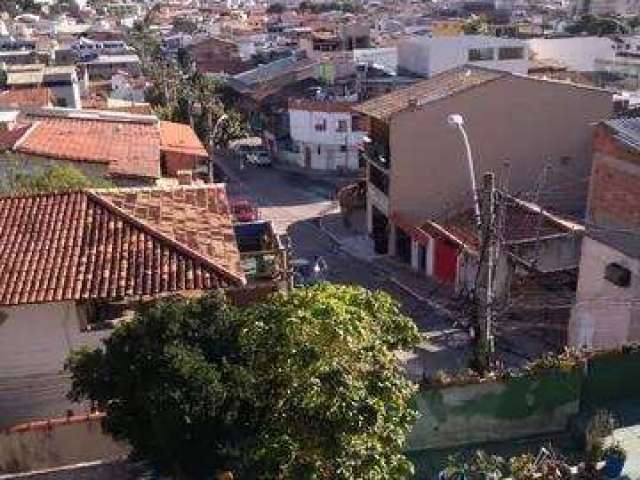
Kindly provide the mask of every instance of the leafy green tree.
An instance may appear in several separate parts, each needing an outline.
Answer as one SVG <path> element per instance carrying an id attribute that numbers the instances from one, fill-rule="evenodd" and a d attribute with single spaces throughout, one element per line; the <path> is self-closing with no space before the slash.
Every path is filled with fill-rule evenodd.
<path id="1" fill-rule="evenodd" d="M 478 34 L 487 33 L 488 27 L 488 20 L 485 14 L 479 15 L 474 15 L 463 24 L 463 31 L 465 35 L 473 35 Z"/>
<path id="2" fill-rule="evenodd" d="M 394 350 L 413 347 L 418 337 L 414 323 L 400 312 L 398 306 L 388 295 L 355 287 L 324 284 L 305 289 L 299 289 L 288 296 L 277 294 L 264 303 L 243 310 L 227 305 L 219 293 L 193 299 L 174 297 L 143 306 L 134 320 L 117 328 L 101 349 L 74 351 L 67 363 L 72 376 L 71 399 L 89 399 L 106 412 L 105 429 L 118 439 L 129 441 L 138 457 L 179 478 L 208 479 L 221 472 L 232 472 L 235 479 L 287 479 L 378 480 L 410 478 L 412 466 L 402 453 L 405 436 L 417 416 L 410 405 L 415 386 L 402 375 Z"/>
<path id="3" fill-rule="evenodd" d="M 152 106 L 155 112 L 161 119 L 184 123 L 193 123 L 196 132 L 203 143 L 208 144 L 210 131 L 222 115 L 227 115 L 227 120 L 216 133 L 215 141 L 217 145 L 225 145 L 231 140 L 245 137 L 247 133 L 247 126 L 242 116 L 232 106 L 232 102 L 227 99 L 220 81 L 209 76 L 203 75 L 193 68 L 193 60 L 187 50 L 179 49 L 176 62 L 169 62 L 164 58 L 158 41 L 150 32 L 146 22 L 138 22 L 129 34 L 129 42 L 140 55 L 143 72 L 153 85 L 145 93 L 145 98 Z"/>
<path id="4" fill-rule="evenodd" d="M 566 32 L 573 34 L 586 33 L 590 35 L 606 35 L 618 33 L 628 33 L 630 29 L 628 25 L 616 18 L 610 17 L 601 17 L 589 14 L 588 15 L 584 15 L 576 22 L 566 27 Z"/>
<path id="5" fill-rule="evenodd" d="M 99 178 L 87 177 L 79 170 L 71 166 L 53 166 L 48 168 L 36 171 L 32 173 L 10 168 L 7 183 L 4 189 L 4 193 L 27 193 L 48 192 L 78 190 L 88 188 L 107 188 L 113 185 L 106 180 Z"/>

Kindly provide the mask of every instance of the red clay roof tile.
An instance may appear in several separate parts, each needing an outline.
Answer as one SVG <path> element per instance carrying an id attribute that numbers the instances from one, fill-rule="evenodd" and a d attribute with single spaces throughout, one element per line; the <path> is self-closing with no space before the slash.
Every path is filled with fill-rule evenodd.
<path id="1" fill-rule="evenodd" d="M 88 299 L 116 299 L 134 296 L 144 296 L 176 291 L 213 289 L 218 286 L 239 285 L 244 281 L 224 187 L 219 185 L 165 189 L 132 189 L 42 194 L 26 196 L 0 197 L 0 305 L 6 305 Z M 202 205 L 195 207 L 187 203 L 187 198 L 200 197 Z"/>
<path id="2" fill-rule="evenodd" d="M 43 107 L 50 106 L 53 102 L 54 96 L 49 88 L 41 86 L 38 87 L 22 88 L 13 89 L 0 92 L 0 107 L 7 108 L 38 107 Z"/>
<path id="3" fill-rule="evenodd" d="M 133 176 L 156 178 L 160 177 L 160 137 L 157 125 L 152 123 L 121 122 L 117 121 L 70 118 L 42 118 L 36 122 L 34 127 L 15 148 L 16 151 L 29 154 L 75 161 L 108 164 L 109 173 L 114 175 Z"/>
<path id="4" fill-rule="evenodd" d="M 208 157 L 208 154 L 194 131 L 190 125 L 165 121 L 160 121 L 160 148 L 164 151 L 169 151 L 205 157 Z"/>

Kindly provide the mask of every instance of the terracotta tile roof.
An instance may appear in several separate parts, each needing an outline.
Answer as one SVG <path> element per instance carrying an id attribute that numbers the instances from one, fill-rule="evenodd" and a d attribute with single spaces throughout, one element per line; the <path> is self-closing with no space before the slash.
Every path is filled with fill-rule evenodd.
<path id="1" fill-rule="evenodd" d="M 5 108 L 38 107 L 50 106 L 53 102 L 54 96 L 49 88 L 40 86 L 36 87 L 13 89 L 0 92 L 0 107 Z"/>
<path id="2" fill-rule="evenodd" d="M 204 185 L 165 189 L 157 188 L 114 189 L 97 191 L 100 197 L 108 201 L 125 212 L 141 220 L 172 240 L 188 247 L 193 251 L 207 258 L 212 259 L 222 272 L 228 272 L 241 278 L 243 273 L 239 258 L 232 221 L 230 208 L 224 184 Z"/>
<path id="3" fill-rule="evenodd" d="M 120 106 L 115 106 L 109 105 L 107 98 L 105 96 L 98 94 L 82 97 L 82 110 L 94 110 L 127 113 L 141 115 L 153 115 L 153 109 L 149 103 L 133 103 L 125 102 Z"/>
<path id="4" fill-rule="evenodd" d="M 504 241 L 507 245 L 534 241 L 538 236 L 541 238 L 565 235 L 584 232 L 584 226 L 557 216 L 533 203 L 527 202 L 507 195 L 504 199 L 507 205 L 503 230 Z M 450 237 L 475 250 L 479 248 L 480 240 L 475 225 L 475 215 L 471 208 L 439 222 L 428 222 L 420 228 L 424 231 L 434 233 L 434 229 L 439 229 L 441 233 L 446 232 Z"/>
<path id="5" fill-rule="evenodd" d="M 40 118 L 34 127 L 14 149 L 19 152 L 48 157 L 83 162 L 104 163 L 109 165 L 109 173 L 114 175 L 135 176 L 156 178 L 160 177 L 160 137 L 157 124 L 77 118 Z"/>
<path id="6" fill-rule="evenodd" d="M 163 151 L 168 151 L 204 157 L 208 157 L 208 153 L 193 130 L 190 125 L 165 121 L 160 121 L 160 149 Z"/>
<path id="7" fill-rule="evenodd" d="M 114 299 L 154 295 L 177 291 L 211 289 L 219 286 L 238 285 L 244 282 L 224 188 L 221 184 L 201 187 L 103 190 L 0 197 L 0 305 L 5 305 L 91 299 Z"/>
<path id="8" fill-rule="evenodd" d="M 9 149 L 13 149 L 15 145 L 23 136 L 27 132 L 31 126 L 30 124 L 15 127 L 11 130 L 0 132 L 0 151 Z"/>
<path id="9" fill-rule="evenodd" d="M 428 79 L 420 81 L 406 88 L 400 89 L 365 102 L 353 108 L 357 111 L 378 119 L 385 120 L 411 107 L 412 105 L 421 106 L 426 104 L 503 77 L 510 74 L 506 72 L 468 66 L 464 66 L 443 72 Z"/>

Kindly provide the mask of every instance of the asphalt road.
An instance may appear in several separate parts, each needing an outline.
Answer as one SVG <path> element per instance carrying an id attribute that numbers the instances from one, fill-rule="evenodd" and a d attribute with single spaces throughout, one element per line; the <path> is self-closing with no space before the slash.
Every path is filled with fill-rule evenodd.
<path id="1" fill-rule="evenodd" d="M 349 179 L 327 176 L 310 176 L 299 172 L 281 169 L 277 167 L 261 167 L 245 165 L 242 169 L 238 159 L 220 155 L 217 160 L 218 164 L 227 176 L 227 187 L 230 196 L 250 198 L 257 204 L 262 218 L 272 220 L 278 232 L 288 234 L 292 242 L 294 257 L 311 258 L 321 255 L 329 266 L 327 280 L 338 283 L 359 285 L 372 289 L 381 289 L 393 295 L 402 305 L 404 310 L 421 324 L 425 318 L 433 318 L 434 314 L 420 301 L 408 294 L 391 281 L 386 273 L 367 262 L 354 258 L 340 249 L 318 226 L 318 219 L 325 215 L 339 212 L 339 208 L 333 198 L 338 187 L 347 183 Z"/>

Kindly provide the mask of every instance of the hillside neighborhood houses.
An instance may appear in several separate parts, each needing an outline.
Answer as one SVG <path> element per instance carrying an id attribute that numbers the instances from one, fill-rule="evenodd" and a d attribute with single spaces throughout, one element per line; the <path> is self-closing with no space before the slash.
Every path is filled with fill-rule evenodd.
<path id="1" fill-rule="evenodd" d="M 249 312 L 263 333 L 252 338 L 284 343 L 295 352 L 270 346 L 251 354 L 276 369 L 283 357 L 295 372 L 299 356 L 314 365 L 320 354 L 308 333 L 296 351 L 294 325 L 312 326 L 315 316 L 330 315 L 341 335 L 323 342 L 323 348 L 351 346 L 349 334 L 365 336 L 363 324 L 339 330 L 340 315 L 366 316 L 353 298 L 343 306 L 334 290 L 330 306 L 291 301 L 281 315 L 291 315 L 291 328 L 279 337 L 270 330 L 280 320 L 271 308 L 281 300 L 339 285 L 363 287 L 370 302 L 383 292 L 418 332 L 410 348 L 396 340 L 387 363 L 416 390 L 410 406 L 418 415 L 394 445 L 414 463 L 412 478 L 462 479 L 443 458 L 472 446 L 502 455 L 532 454 L 531 471 L 561 460 L 569 473 L 555 478 L 640 478 L 639 411 L 640 337 L 640 3 L 624 1 L 394 1 L 128 0 L 0 1 L 0 479 L 137 478 L 132 458 L 143 450 L 125 434 L 113 440 L 112 405 L 79 394 L 70 359 L 79 348 L 102 348 L 140 319 L 146 308 L 177 297 L 193 301 L 221 292 L 232 312 Z M 617 418 L 590 450 L 596 411 Z M 336 369 L 317 374 L 331 384 L 330 395 L 339 395 L 348 372 Z M 306 389 L 296 385 L 272 387 L 263 371 L 265 398 Z M 609 475 L 611 446 L 626 451 L 618 476 Z M 376 388 L 368 385 L 353 404 L 359 415 Z M 247 347 L 229 339 L 223 368 L 236 368 L 228 349 Z M 237 334 L 227 317 L 216 316 L 225 335 Z M 218 330 L 211 324 L 185 342 L 196 342 Z M 151 340 L 170 353 L 166 332 Z M 186 405 L 212 385 L 175 401 Z M 230 408 L 236 399 L 230 395 L 215 408 Z M 185 386 L 200 371 L 183 370 Z M 225 369 L 207 376 L 222 385 Z M 176 319 L 202 314 L 196 307 Z M 503 474 L 508 462 L 486 475 Z"/>

